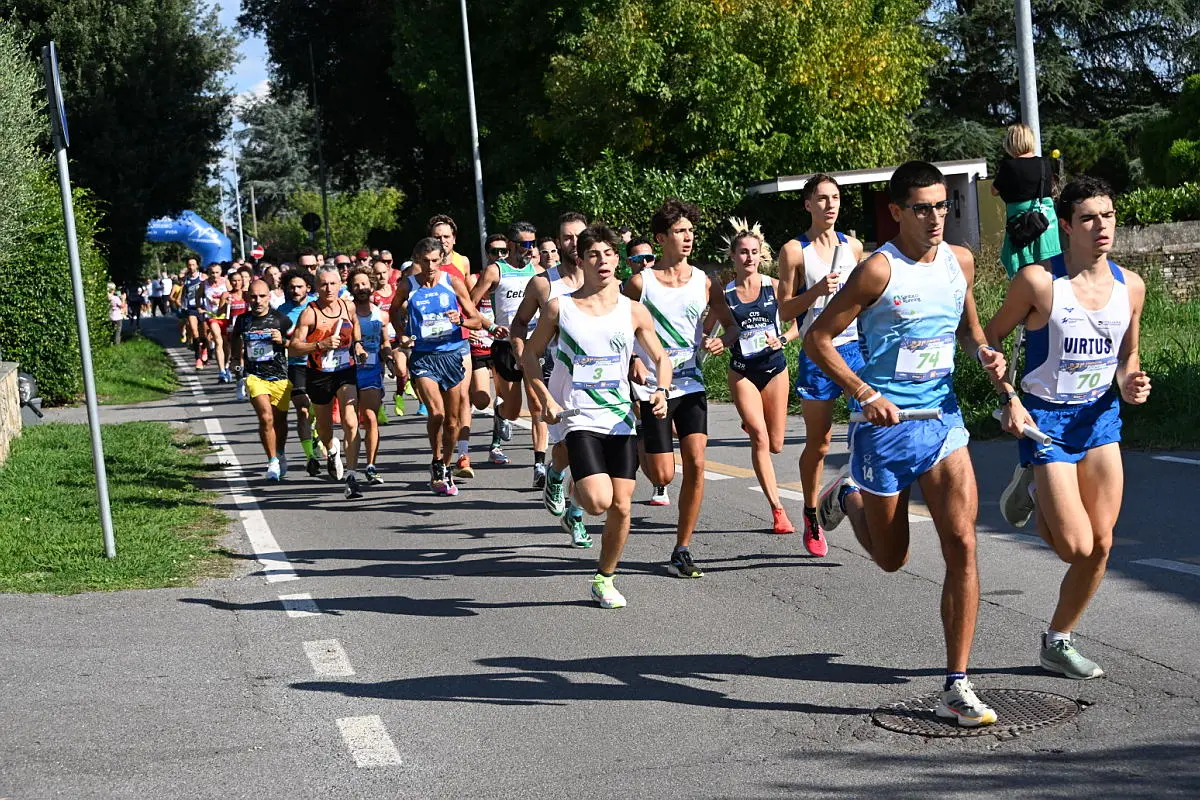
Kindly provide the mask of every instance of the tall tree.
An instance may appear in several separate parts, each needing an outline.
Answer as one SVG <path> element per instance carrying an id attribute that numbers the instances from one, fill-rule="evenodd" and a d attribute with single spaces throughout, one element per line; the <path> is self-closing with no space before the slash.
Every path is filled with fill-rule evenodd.
<path id="1" fill-rule="evenodd" d="M 244 127 L 236 135 L 240 148 L 238 167 L 243 186 L 253 186 L 259 215 L 265 217 L 281 209 L 291 195 L 299 191 L 318 188 L 318 162 L 315 144 L 315 118 L 303 92 L 295 91 L 286 94 L 273 89 L 267 96 L 250 101 L 238 108 L 238 116 Z"/>
<path id="2" fill-rule="evenodd" d="M 199 0 L 0 0 L 0 16 L 14 20 L 32 34 L 31 50 L 36 52 L 52 38 L 59 46 L 70 129 L 74 179 L 92 192 L 103 208 L 103 235 L 114 277 L 123 280 L 138 275 L 146 222 L 153 217 L 181 210 L 203 179 L 225 130 L 230 95 L 222 79 L 234 62 L 235 38 L 218 23 L 215 11 Z"/>

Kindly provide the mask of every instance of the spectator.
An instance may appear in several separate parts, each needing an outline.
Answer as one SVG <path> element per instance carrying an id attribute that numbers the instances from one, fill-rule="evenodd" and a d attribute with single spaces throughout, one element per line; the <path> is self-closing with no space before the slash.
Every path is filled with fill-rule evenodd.
<path id="1" fill-rule="evenodd" d="M 1031 128 L 1020 123 L 1008 126 L 1003 147 L 1010 157 L 1000 161 L 991 191 L 1005 202 L 1006 231 L 1000 259 L 1010 280 L 1022 266 L 1044 261 L 1062 252 L 1053 201 L 1054 170 L 1051 159 L 1034 155 L 1035 141 Z M 1046 223 L 1044 229 L 1036 219 L 1038 213 Z"/>
<path id="2" fill-rule="evenodd" d="M 113 345 L 120 345 L 124 320 L 126 312 L 126 304 L 121 294 L 117 292 L 116 284 L 109 282 L 106 287 L 109 306 L 108 318 L 113 330 Z"/>

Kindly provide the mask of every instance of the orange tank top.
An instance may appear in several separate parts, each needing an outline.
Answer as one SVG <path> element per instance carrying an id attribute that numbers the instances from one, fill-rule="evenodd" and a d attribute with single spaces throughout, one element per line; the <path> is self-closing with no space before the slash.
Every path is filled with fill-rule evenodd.
<path id="1" fill-rule="evenodd" d="M 331 316 L 328 312 L 333 309 L 321 309 L 315 301 L 309 307 L 313 310 L 315 319 L 314 324 L 307 337 L 308 342 L 319 342 L 330 338 L 335 330 L 340 330 L 340 343 L 338 348 L 309 354 L 309 365 L 320 372 L 336 372 L 349 368 L 354 364 L 351 352 L 353 333 L 353 324 L 347 316 L 344 305 L 339 298 L 336 302 L 337 313 Z"/>

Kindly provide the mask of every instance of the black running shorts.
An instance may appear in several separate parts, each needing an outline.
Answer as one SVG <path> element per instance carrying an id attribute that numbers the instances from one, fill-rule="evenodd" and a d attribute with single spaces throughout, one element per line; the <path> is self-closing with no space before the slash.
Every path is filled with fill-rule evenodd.
<path id="1" fill-rule="evenodd" d="M 635 480 L 638 467 L 636 437 L 629 435 L 614 435 L 588 431 L 572 431 L 567 434 L 565 440 L 572 479 L 577 482 L 589 476 L 597 474 L 607 474 L 616 479 Z"/>
<path id="2" fill-rule="evenodd" d="M 690 435 L 699 434 L 707 435 L 707 397 L 705 392 L 698 391 L 668 400 L 668 415 L 662 420 L 654 415 L 651 403 L 647 401 L 640 402 L 641 437 L 646 453 L 651 454 L 673 453 L 673 428 L 680 441 Z"/>

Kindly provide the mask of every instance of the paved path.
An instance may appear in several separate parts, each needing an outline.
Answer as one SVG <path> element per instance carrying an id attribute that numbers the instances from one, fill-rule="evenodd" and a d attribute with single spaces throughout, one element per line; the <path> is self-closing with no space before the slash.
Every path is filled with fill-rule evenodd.
<path id="1" fill-rule="evenodd" d="M 1200 649 L 1200 545 L 1192 522 L 1200 509 L 1200 460 L 1167 462 L 1129 452 L 1127 498 L 1108 577 L 1079 632 L 1084 648 L 1107 668 L 1108 679 L 1080 684 L 1052 678 L 1031 667 L 1063 568 L 1043 546 L 1003 525 L 994 502 L 1011 466 L 1011 444 L 973 445 L 982 492 L 979 551 L 984 595 L 972 667 L 977 686 L 1040 689 L 1086 700 L 1089 707 L 1071 724 L 1018 737 L 931 741 L 883 731 L 868 719 L 873 707 L 931 692 L 941 674 L 940 562 L 930 521 L 915 514 L 912 559 L 897 575 L 879 572 L 840 528 L 825 559 L 807 558 L 798 536 L 774 537 L 731 406 L 714 406 L 707 495 L 694 551 L 707 576 L 695 582 L 667 578 L 662 567 L 673 541 L 674 510 L 638 505 L 619 583 L 631 606 L 605 613 L 586 600 L 595 553 L 572 550 L 529 486 L 528 435 L 518 429 L 511 467 L 483 467 L 456 499 L 428 493 L 423 421 L 407 417 L 385 427 L 381 467 L 389 483 L 351 504 L 334 484 L 295 473 L 280 485 L 266 485 L 250 411 L 208 371 L 188 370 L 174 417 L 228 445 L 221 503 L 239 520 L 230 542 L 242 564 L 238 576 L 189 589 L 57 597 L 0 596 L 0 797 L 292 798 L 301 797 L 821 797 L 837 795 L 923 798 L 967 795 L 1194 797 L 1200 794 Z M 776 461 L 783 480 L 793 480 L 804 428 L 793 419 L 787 449 Z M 845 463 L 845 442 L 839 437 L 829 469 Z M 276 554 L 255 561 L 246 537 Z"/>

